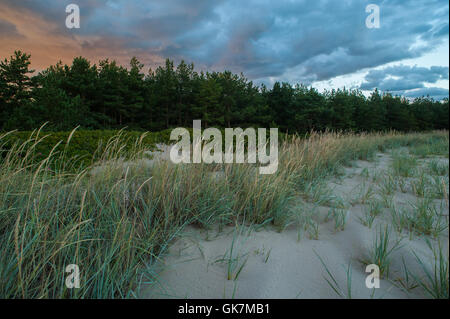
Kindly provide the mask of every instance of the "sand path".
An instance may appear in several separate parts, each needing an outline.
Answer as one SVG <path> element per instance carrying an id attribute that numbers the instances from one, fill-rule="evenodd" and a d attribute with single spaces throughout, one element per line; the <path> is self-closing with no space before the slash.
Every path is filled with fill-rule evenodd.
<path id="1" fill-rule="evenodd" d="M 408 291 L 401 288 L 400 282 L 406 282 L 402 258 L 411 272 L 421 274 L 421 269 L 412 251 L 431 264 L 432 256 L 424 236 L 409 236 L 408 232 L 399 233 L 392 231 L 393 240 L 402 238 L 401 247 L 393 253 L 388 279 L 381 279 L 380 288 L 373 290 L 366 287 L 365 282 L 368 275 L 365 271 L 365 265 L 361 261 L 369 254 L 379 225 L 391 224 L 389 209 L 384 207 L 381 214 L 376 218 L 371 228 L 364 226 L 360 220 L 368 206 L 362 199 L 370 188 L 373 192 L 372 197 L 380 200 L 378 177 L 389 169 L 392 159 L 390 155 L 379 153 L 374 162 L 356 161 L 352 167 L 345 167 L 343 176 L 330 180 L 327 185 L 332 191 L 332 195 L 343 200 L 348 211 L 348 218 L 343 231 L 336 231 L 334 220 L 325 218 L 331 207 L 299 202 L 298 210 L 314 210 L 314 219 L 318 222 L 319 236 L 317 240 L 311 238 L 306 231 L 299 232 L 299 226 L 292 225 L 280 233 L 270 227 L 257 229 L 253 227 L 227 227 L 220 232 L 212 230 L 207 231 L 189 226 L 169 249 L 161 264 L 161 270 L 154 284 L 144 284 L 138 295 L 143 298 L 339 298 L 324 278 L 327 274 L 317 254 L 321 257 L 345 293 L 347 288 L 347 270 L 351 263 L 352 298 L 425 298 L 422 288 L 416 288 Z M 393 195 L 392 202 L 398 206 L 406 206 L 417 199 L 411 191 L 397 191 Z M 227 280 L 230 248 L 233 246 L 231 275 L 235 275 L 243 264 L 237 280 Z M 448 250 L 448 229 L 439 238 Z M 435 205 L 446 205 L 444 200 L 434 200 Z M 448 158 L 440 160 L 448 164 Z M 448 217 L 448 205 L 444 209 Z M 425 165 L 427 160 L 422 160 L 421 165 Z M 430 239 L 435 244 L 437 239 Z"/>

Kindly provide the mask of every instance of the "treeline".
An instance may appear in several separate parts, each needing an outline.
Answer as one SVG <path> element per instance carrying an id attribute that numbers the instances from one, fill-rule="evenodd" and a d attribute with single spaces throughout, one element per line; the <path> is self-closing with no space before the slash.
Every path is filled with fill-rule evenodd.
<path id="1" fill-rule="evenodd" d="M 193 64 L 187 64 L 183 61 L 176 66 L 167 58 L 165 65 L 144 73 L 144 66 L 135 58 L 131 59 L 129 69 L 107 59 L 94 66 L 84 57 L 76 57 L 70 66 L 59 63 L 35 75 L 30 68 L 30 55 L 17 51 L 11 57 L 0 62 L 0 130 L 31 130 L 48 121 L 47 130 L 70 130 L 79 125 L 86 129 L 112 129 L 126 127 L 131 129 L 156 131 L 178 126 L 192 126 L 192 119 L 201 119 L 204 126 L 223 127 L 277 127 L 283 131 L 303 133 L 313 130 L 334 130 L 379 131 L 392 129 L 400 131 L 442 129 L 448 129 L 449 100 L 436 101 L 428 97 L 417 98 L 413 101 L 389 94 L 381 94 L 377 89 L 367 98 L 358 90 L 339 89 L 320 93 L 315 88 L 276 82 L 271 89 L 263 85 L 258 86 L 244 77 L 230 72 L 196 72 Z"/>

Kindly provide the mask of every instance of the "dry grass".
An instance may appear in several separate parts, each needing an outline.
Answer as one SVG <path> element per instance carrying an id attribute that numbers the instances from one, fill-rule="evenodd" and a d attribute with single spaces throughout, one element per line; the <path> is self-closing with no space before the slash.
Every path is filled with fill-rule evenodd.
<path id="1" fill-rule="evenodd" d="M 64 153 L 53 153 L 42 161 L 34 161 L 35 146 L 43 139 L 36 131 L 28 141 L 0 154 L 0 298 L 117 298 L 134 297 L 142 278 L 149 280 L 151 265 L 159 258 L 185 225 L 192 224 L 207 228 L 214 224 L 224 225 L 243 221 L 259 224 L 270 222 L 281 228 L 294 221 L 302 220 L 307 224 L 308 218 L 298 218 L 302 212 L 295 209 L 294 201 L 307 192 L 307 186 L 339 173 L 340 168 L 356 159 L 371 159 L 377 151 L 403 146 L 426 145 L 432 140 L 448 144 L 448 132 L 403 135 L 395 133 L 375 134 L 312 133 L 306 140 L 295 135 L 279 147 L 279 170 L 273 175 L 259 175 L 254 164 L 223 165 L 189 164 L 177 165 L 162 161 L 150 166 L 136 164 L 124 165 L 120 159 L 123 151 L 120 133 L 109 141 L 102 158 L 91 167 L 74 171 L 76 160 L 67 158 Z M 81 272 L 81 288 L 70 290 L 65 287 L 65 267 L 69 264 L 78 264 Z M 137 139 L 130 163 L 140 163 L 144 150 Z M 93 168 L 98 166 L 105 167 L 93 175 Z M 3 136 L 0 136 L 0 152 Z"/>

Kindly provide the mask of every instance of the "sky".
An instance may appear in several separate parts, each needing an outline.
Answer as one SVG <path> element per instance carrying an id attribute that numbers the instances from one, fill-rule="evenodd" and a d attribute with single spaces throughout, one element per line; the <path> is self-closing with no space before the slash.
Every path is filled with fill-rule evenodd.
<path id="1" fill-rule="evenodd" d="M 242 73 L 256 84 L 263 83 L 270 87 L 276 81 L 311 85 L 321 91 L 346 87 L 369 92 L 376 88 L 411 98 L 428 95 L 438 100 L 449 96 L 449 4 L 447 0 L 266 0 L 69 0 L 0 0 L 0 58 L 4 59 L 19 49 L 31 54 L 32 68 L 39 71 L 60 61 L 69 64 L 75 56 L 85 56 L 94 63 L 106 58 L 113 59 L 125 66 L 134 55 L 149 68 L 154 68 L 163 64 L 166 58 L 194 63 L 197 70 L 214 71 L 230 70 L 236 73 Z M 80 28 L 66 28 L 66 5 L 77 4 L 80 10 Z M 379 28 L 368 28 L 365 21 L 371 13 L 365 12 L 368 4 L 376 4 L 380 10 Z"/>

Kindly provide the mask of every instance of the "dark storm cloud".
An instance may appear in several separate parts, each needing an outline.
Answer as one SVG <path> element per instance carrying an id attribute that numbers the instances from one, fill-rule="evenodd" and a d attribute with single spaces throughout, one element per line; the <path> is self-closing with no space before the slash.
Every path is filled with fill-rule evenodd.
<path id="1" fill-rule="evenodd" d="M 265 0 L 195 0 L 137 1 L 121 0 L 97 1 L 93 0 L 64 1 L 55 0 L 2 0 L 2 4 L 18 10 L 28 10 L 49 21 L 57 22 L 54 32 L 82 36 L 81 47 L 87 51 L 102 48 L 113 56 L 119 50 L 193 61 L 196 65 L 213 69 L 229 69 L 235 72 L 243 72 L 249 78 L 260 81 L 276 79 L 311 83 L 405 59 L 419 57 L 443 43 L 448 37 L 448 2 L 444 0 L 403 0 L 367 1 L 355 0 L 351 1 L 319 0 L 315 1 Z M 64 7 L 70 3 L 79 4 L 81 11 L 81 29 L 69 31 L 63 27 L 65 18 Z M 364 10 L 369 3 L 379 4 L 381 11 L 380 29 L 367 29 L 364 23 L 368 14 Z M 385 80 L 384 84 L 398 87 L 411 87 L 416 80 L 407 78 L 403 83 Z"/>
<path id="2" fill-rule="evenodd" d="M 0 19 L 0 36 L 3 37 L 19 37 L 19 38 L 23 36 L 18 31 L 15 25 L 6 20 Z"/>

